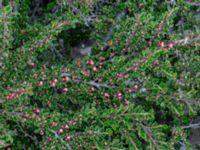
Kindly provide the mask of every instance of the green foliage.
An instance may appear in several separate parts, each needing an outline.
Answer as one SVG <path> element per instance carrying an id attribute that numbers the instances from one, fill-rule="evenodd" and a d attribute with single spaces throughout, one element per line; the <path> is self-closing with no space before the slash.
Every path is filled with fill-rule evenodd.
<path id="1" fill-rule="evenodd" d="M 24 149 L 22 148 L 37 149 L 144 149 L 158 150 L 179 149 L 182 142 L 190 149 L 191 147 L 187 139 L 189 134 L 188 129 L 181 127 L 189 124 L 198 115 L 200 105 L 199 96 L 200 70 L 199 43 L 192 39 L 197 39 L 200 32 L 196 27 L 197 21 L 194 17 L 195 9 L 184 1 L 177 1 L 174 5 L 166 1 L 155 0 L 157 1 L 145 0 L 137 1 L 133 0 L 121 1 L 110 0 L 108 3 L 102 0 L 96 0 L 52 1 L 41 7 L 43 13 L 35 20 L 31 20 L 30 14 L 34 3 L 28 0 L 22 0 L 15 3 L 19 11 L 15 12 L 13 4 L 6 1 L 0 12 L 0 37 L 0 126 L 0 148 Z M 92 55 L 73 60 L 65 55 L 83 40 L 91 38 L 96 40 L 92 47 Z M 118 20 L 116 14 L 123 11 L 127 13 Z M 113 31 L 108 41 L 103 40 L 109 31 Z M 186 42 L 180 42 L 186 37 L 191 38 Z M 64 45 L 60 45 L 59 39 L 64 40 Z M 185 19 L 183 23 L 179 23 L 181 19 Z"/>

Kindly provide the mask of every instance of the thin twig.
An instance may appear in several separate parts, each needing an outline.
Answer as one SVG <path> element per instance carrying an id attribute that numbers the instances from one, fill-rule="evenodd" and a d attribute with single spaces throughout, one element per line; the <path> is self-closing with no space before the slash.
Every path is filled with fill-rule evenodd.
<path id="1" fill-rule="evenodd" d="M 178 143 L 181 145 L 181 146 L 179 150 L 186 150 L 186 144 L 181 142 Z"/>
<path id="2" fill-rule="evenodd" d="M 177 40 L 176 39 L 175 44 L 190 44 L 194 42 L 198 42 L 199 41 L 200 43 L 200 36 L 194 38 L 193 39 L 186 37 L 183 39 Z"/>
<path id="3" fill-rule="evenodd" d="M 58 139 L 63 143 L 66 143 L 64 145 L 69 149 L 67 150 L 72 150 L 71 146 L 64 141 L 63 138 L 62 138 L 57 134 L 58 133 L 52 130 L 49 130 L 50 132 L 54 134 L 54 136 Z"/>
<path id="4" fill-rule="evenodd" d="M 138 148 L 137 148 L 136 144 L 134 141 L 131 137 L 129 133 L 126 129 L 123 130 L 124 131 L 125 135 L 128 135 L 128 138 L 129 138 L 130 142 L 131 142 L 135 150 L 138 150 Z M 126 137 L 127 137 L 127 136 Z"/>
<path id="5" fill-rule="evenodd" d="M 34 137 L 29 134 L 26 132 L 24 130 L 18 122 L 17 125 L 22 133 L 24 133 L 25 137 L 28 137 L 35 142 L 36 145 L 38 145 L 38 141 L 36 136 L 34 136 Z"/>
<path id="6" fill-rule="evenodd" d="M 102 88 L 117 88 L 114 86 L 110 86 L 106 84 L 101 84 L 94 81 L 88 81 L 90 82 L 82 81 L 81 78 L 78 78 L 75 80 L 79 82 L 77 83 L 82 83 L 90 85 L 95 87 L 99 89 Z M 64 76 L 69 77 L 73 77 L 68 73 L 64 73 L 63 72 L 62 77 L 66 77 Z"/>
<path id="7" fill-rule="evenodd" d="M 186 2 L 186 4 L 188 4 L 192 6 L 200 6 L 200 2 Z"/>
<path id="8" fill-rule="evenodd" d="M 3 7 L 3 0 L 0 0 L 0 9 L 4 8 Z"/>
<path id="9" fill-rule="evenodd" d="M 114 88 L 116 86 L 109 86 L 106 84 L 100 84 L 93 81 L 89 81 L 91 82 L 85 82 L 86 84 L 91 85 L 99 89 L 102 87 L 105 88 Z"/>
<path id="10" fill-rule="evenodd" d="M 200 128 L 200 122 L 198 123 L 191 124 L 187 126 L 181 126 L 182 129 L 195 128 Z"/>
<path id="11" fill-rule="evenodd" d="M 24 114 L 24 112 L 14 112 L 16 111 L 10 112 L 5 111 L 7 110 L 1 109 L 0 108 L 0 113 L 6 113 L 10 115 L 22 116 L 26 116 Z"/>
<path id="12" fill-rule="evenodd" d="M 151 133 L 147 130 L 150 130 L 143 125 L 141 125 L 143 129 L 149 138 L 152 142 L 156 150 L 159 150 L 158 146 L 157 148 L 157 143 L 156 142 L 152 137 L 152 133 Z"/>

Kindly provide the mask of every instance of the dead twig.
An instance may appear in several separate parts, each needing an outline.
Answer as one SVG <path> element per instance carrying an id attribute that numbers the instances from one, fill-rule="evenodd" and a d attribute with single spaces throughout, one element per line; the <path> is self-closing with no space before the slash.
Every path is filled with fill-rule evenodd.
<path id="1" fill-rule="evenodd" d="M 25 137 L 29 137 L 33 142 L 34 140 L 35 145 L 39 145 L 37 144 L 39 143 L 36 136 L 34 136 L 34 137 L 29 134 L 25 131 L 24 130 L 18 122 L 17 125 L 22 133 L 23 133 Z"/>
<path id="2" fill-rule="evenodd" d="M 200 122 L 198 123 L 191 124 L 187 126 L 181 126 L 182 129 L 195 128 L 200 128 Z"/>
<path id="3" fill-rule="evenodd" d="M 69 149 L 67 150 L 72 150 L 71 146 L 70 145 L 65 143 L 65 142 L 63 139 L 64 138 L 62 138 L 57 134 L 58 133 L 52 130 L 49 130 L 50 132 L 54 134 L 55 138 L 59 139 L 62 143 L 64 143 L 66 144 L 63 144 Z"/>
<path id="4" fill-rule="evenodd" d="M 175 44 L 185 44 L 183 45 L 187 44 L 190 44 L 196 42 L 200 42 L 200 36 L 194 38 L 190 39 L 192 38 L 185 37 L 184 39 L 177 40 L 176 39 Z"/>
<path id="5" fill-rule="evenodd" d="M 143 124 L 142 127 L 142 128 L 149 138 L 150 140 L 153 144 L 156 150 L 160 150 L 159 149 L 157 146 L 157 144 L 155 140 L 153 139 L 152 134 L 149 130 L 150 129 L 146 128 Z"/>
<path id="6" fill-rule="evenodd" d="M 4 8 L 3 7 L 3 0 L 0 0 L 0 9 Z"/>
<path id="7" fill-rule="evenodd" d="M 93 81 L 85 82 L 87 81 L 82 81 L 81 78 L 77 78 L 76 80 L 78 83 L 82 83 L 93 86 L 99 89 L 102 88 L 116 88 L 116 87 L 112 85 L 110 86 L 106 84 L 96 83 L 98 82 Z M 69 78 L 73 77 L 68 73 L 64 73 L 63 72 L 62 77 L 71 77 Z"/>
<path id="8" fill-rule="evenodd" d="M 188 4 L 192 6 L 200 6 L 200 2 L 186 2 L 186 4 Z"/>

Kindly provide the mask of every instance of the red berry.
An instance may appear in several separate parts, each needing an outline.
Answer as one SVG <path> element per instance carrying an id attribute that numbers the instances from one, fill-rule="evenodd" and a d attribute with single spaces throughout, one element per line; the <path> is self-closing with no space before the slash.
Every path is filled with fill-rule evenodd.
<path id="1" fill-rule="evenodd" d="M 123 76 L 126 78 L 128 78 L 130 76 L 127 74 Z"/>
<path id="2" fill-rule="evenodd" d="M 45 71 L 46 67 L 44 64 L 42 67 Z"/>
<path id="3" fill-rule="evenodd" d="M 93 86 L 91 89 L 91 92 L 95 92 L 95 88 Z"/>
<path id="4" fill-rule="evenodd" d="M 53 82 L 57 83 L 58 80 L 55 78 L 54 77 Z"/>
<path id="5" fill-rule="evenodd" d="M 34 111 L 35 114 L 39 114 L 40 110 L 37 108 L 35 108 Z"/>
<path id="6" fill-rule="evenodd" d="M 174 45 L 171 43 L 169 43 L 168 46 L 168 48 L 171 48 L 169 49 L 173 48 Z"/>
<path id="7" fill-rule="evenodd" d="M 75 123 L 73 121 L 69 121 L 69 124 L 72 125 Z"/>
<path id="8" fill-rule="evenodd" d="M 15 97 L 15 93 L 11 93 L 10 96 L 11 99 Z"/>
<path id="9" fill-rule="evenodd" d="M 117 96 L 118 100 L 122 100 L 122 97 L 119 96 L 118 98 Z"/>
<path id="10" fill-rule="evenodd" d="M 155 66 L 159 66 L 159 61 L 157 60 L 153 63 Z"/>
<path id="11" fill-rule="evenodd" d="M 118 92 L 117 95 L 118 97 L 122 97 L 122 93 L 120 92 Z"/>
<path id="12" fill-rule="evenodd" d="M 94 66 L 93 69 L 93 71 L 97 71 L 97 67 Z"/>
<path id="13" fill-rule="evenodd" d="M 133 89 L 134 88 L 136 91 L 138 89 L 138 85 L 134 85 Z"/>
<path id="14" fill-rule="evenodd" d="M 52 141 L 52 138 L 50 136 L 47 141 L 50 142 Z"/>
<path id="15" fill-rule="evenodd" d="M 64 126 L 65 129 L 69 129 L 69 126 L 67 125 Z"/>
<path id="16" fill-rule="evenodd" d="M 56 86 L 56 82 L 52 82 L 51 85 L 51 87 L 55 87 Z"/>
<path id="17" fill-rule="evenodd" d="M 122 98 L 122 93 L 120 92 L 118 92 L 117 95 L 118 100 L 121 100 Z"/>
<path id="18" fill-rule="evenodd" d="M 132 91 L 129 87 L 127 90 L 128 93 L 131 93 Z"/>
<path id="19" fill-rule="evenodd" d="M 37 79 L 35 78 L 37 78 L 37 74 L 33 74 L 33 78 Z"/>
<path id="20" fill-rule="evenodd" d="M 65 88 L 63 89 L 63 93 L 65 93 L 69 91 L 67 90 L 69 89 Z"/>
<path id="21" fill-rule="evenodd" d="M 128 105 L 128 100 L 124 100 L 124 104 L 127 105 Z"/>
<path id="22" fill-rule="evenodd" d="M 108 93 L 104 93 L 104 97 L 109 98 L 110 95 Z"/>
<path id="23" fill-rule="evenodd" d="M 117 106 L 117 104 L 115 103 L 113 103 L 113 107 L 116 108 Z"/>
<path id="24" fill-rule="evenodd" d="M 50 125 L 53 127 L 59 126 L 58 125 L 58 123 L 54 122 Z"/>
<path id="25" fill-rule="evenodd" d="M 43 85 L 43 81 L 39 81 L 38 84 L 39 88 L 40 87 Z"/>
<path id="26" fill-rule="evenodd" d="M 94 65 L 94 61 L 92 60 L 88 60 L 87 63 L 88 64 L 92 66 Z"/>
<path id="27" fill-rule="evenodd" d="M 64 133 L 63 132 L 63 129 L 61 127 L 58 132 L 60 134 Z"/>
<path id="28" fill-rule="evenodd" d="M 30 66 L 34 67 L 36 65 L 33 63 L 31 63 Z"/>
<path id="29" fill-rule="evenodd" d="M 164 42 L 160 42 L 159 45 L 160 47 L 164 47 L 165 46 Z"/>
<path id="30" fill-rule="evenodd" d="M 6 150 L 11 150 L 11 147 L 7 147 Z"/>
<path id="31" fill-rule="evenodd" d="M 68 82 L 70 79 L 69 77 L 64 77 L 63 80 Z"/>
<path id="32" fill-rule="evenodd" d="M 11 99 L 15 98 L 15 94 L 13 93 L 12 93 L 8 95 L 7 94 L 6 99 Z"/>
<path id="33" fill-rule="evenodd" d="M 66 141 L 70 141 L 71 140 L 71 136 L 66 136 L 65 139 Z"/>
<path id="34" fill-rule="evenodd" d="M 141 31 L 141 35 L 145 35 L 145 32 L 143 31 Z"/>

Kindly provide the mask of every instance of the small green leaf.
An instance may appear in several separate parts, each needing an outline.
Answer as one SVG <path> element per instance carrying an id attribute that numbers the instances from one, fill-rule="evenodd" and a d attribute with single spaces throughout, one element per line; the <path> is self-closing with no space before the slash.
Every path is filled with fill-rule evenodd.
<path id="1" fill-rule="evenodd" d="M 147 141 L 147 136 L 144 130 L 143 129 L 139 129 L 138 131 L 138 135 L 143 139 L 146 141 Z"/>
<path id="2" fill-rule="evenodd" d="M 8 5 L 4 7 L 4 12 L 6 13 L 10 13 L 12 10 L 12 6 L 10 5 Z"/>

